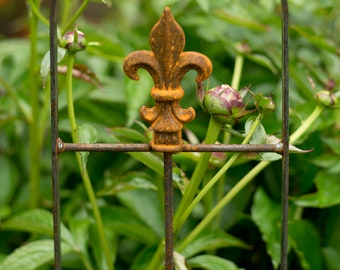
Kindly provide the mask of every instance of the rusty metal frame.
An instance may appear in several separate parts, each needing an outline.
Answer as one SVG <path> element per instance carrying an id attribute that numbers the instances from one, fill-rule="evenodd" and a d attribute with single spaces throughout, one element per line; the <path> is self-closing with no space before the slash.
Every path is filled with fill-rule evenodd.
<path id="1" fill-rule="evenodd" d="M 123 67 L 127 76 L 135 80 L 139 78 L 137 72 L 139 68 L 144 68 L 149 72 L 154 81 L 154 86 L 151 91 L 151 95 L 155 101 L 154 107 L 150 108 L 143 106 L 140 111 L 142 119 L 150 122 L 153 129 L 152 141 L 148 144 L 104 144 L 100 143 L 88 144 L 65 143 L 58 136 L 58 85 L 57 62 L 57 0 L 51 0 L 50 25 L 51 96 L 52 179 L 53 195 L 54 263 L 54 270 L 61 270 L 60 211 L 60 196 L 58 155 L 65 151 L 127 152 L 162 152 L 164 159 L 164 168 L 165 250 L 165 264 L 166 270 L 174 270 L 173 250 L 173 201 L 172 178 L 172 154 L 180 152 L 274 152 L 282 154 L 282 226 L 281 257 L 281 269 L 287 270 L 288 230 L 288 201 L 289 179 L 289 89 L 288 50 L 288 5 L 286 0 L 281 0 L 283 14 L 282 33 L 282 130 L 282 142 L 270 145 L 261 144 L 257 145 L 213 144 L 182 144 L 182 128 L 184 124 L 193 120 L 195 116 L 195 112 L 193 108 L 182 109 L 178 103 L 185 93 L 180 84 L 183 77 L 190 69 L 196 70 L 198 74 L 196 78 L 198 84 L 210 76 L 212 69 L 211 61 L 202 54 L 195 52 L 183 52 L 185 37 L 183 31 L 173 17 L 169 8 L 165 9 L 160 19 L 151 30 L 150 37 L 150 43 L 152 51 L 143 50 L 134 52 L 128 55 L 124 61 Z"/>

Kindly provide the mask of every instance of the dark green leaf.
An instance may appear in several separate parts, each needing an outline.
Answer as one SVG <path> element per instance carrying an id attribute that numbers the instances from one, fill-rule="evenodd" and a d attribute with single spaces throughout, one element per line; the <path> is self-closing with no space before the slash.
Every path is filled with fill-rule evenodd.
<path id="1" fill-rule="evenodd" d="M 43 80 L 43 81 L 44 86 L 46 81 L 48 74 L 49 76 L 50 68 L 50 51 L 48 51 L 45 55 L 41 63 L 40 70 L 40 74 Z M 58 63 L 63 59 L 66 54 L 67 50 L 63 48 L 58 47 L 57 54 L 57 61 Z"/>
<path id="2" fill-rule="evenodd" d="M 128 209 L 121 207 L 104 207 L 100 209 L 105 227 L 111 229 L 117 234 L 130 238 L 137 241 L 149 244 L 152 243 L 156 243 L 160 238 L 154 233 L 153 229 L 148 226 L 140 217 Z"/>
<path id="3" fill-rule="evenodd" d="M 150 98 L 150 93 L 153 83 L 150 75 L 144 70 L 139 71 L 140 80 L 136 81 L 130 80 L 132 79 L 127 79 L 126 84 L 125 90 L 127 102 L 127 115 L 128 117 L 127 126 L 130 126 L 139 115 L 139 111 L 142 105 L 145 105 Z"/>
<path id="4" fill-rule="evenodd" d="M 317 175 L 314 181 L 318 190 L 314 193 L 304 195 L 298 198 L 293 200 L 298 206 L 307 207 L 314 207 L 323 208 L 332 206 L 340 204 L 340 183 L 338 174 L 331 174 L 324 171 L 320 171 Z"/>
<path id="5" fill-rule="evenodd" d="M 340 263 L 339 265 L 340 257 L 340 253 L 333 249 L 328 247 L 324 247 L 322 251 L 325 262 L 328 270 L 329 269 L 336 270 L 340 270 Z"/>
<path id="6" fill-rule="evenodd" d="M 38 241 L 30 242 L 23 246 L 17 249 L 12 253 L 8 256 L 6 258 L 0 265 L 0 269 L 13 270 L 34 270 L 43 265 L 53 260 L 54 256 L 54 244 L 53 240 L 40 240 Z M 72 251 L 72 246 L 62 243 L 62 254 L 66 254 Z"/>
<path id="7" fill-rule="evenodd" d="M 186 257 L 190 257 L 194 255 L 198 254 L 204 251 L 207 251 L 225 247 L 249 248 L 249 246 L 239 239 L 233 236 L 222 231 L 205 231 L 187 246 L 181 253 Z"/>
<path id="8" fill-rule="evenodd" d="M 53 218 L 51 213 L 45 210 L 41 209 L 32 209 L 14 216 L 2 223 L 2 229 L 7 230 L 12 230 L 26 232 L 42 234 L 46 235 L 53 236 Z M 72 236 L 66 227 L 61 223 L 61 238 L 66 242 L 75 247 L 75 244 Z"/>
<path id="9" fill-rule="evenodd" d="M 120 127 L 116 127 L 110 129 L 114 136 L 119 137 L 122 141 L 131 142 L 138 142 L 147 143 L 148 141 L 148 140 L 145 135 L 136 130 L 130 128 Z"/>
<path id="10" fill-rule="evenodd" d="M 152 178 L 148 175 L 141 172 L 131 172 L 121 177 L 114 179 L 112 184 L 99 191 L 97 194 L 100 196 L 111 196 L 116 194 L 120 192 L 134 189 L 138 190 L 139 189 L 144 189 L 157 190 L 157 186 L 152 183 Z"/>
<path id="11" fill-rule="evenodd" d="M 262 238 L 266 244 L 267 251 L 271 258 L 274 268 L 277 269 L 279 265 L 280 261 L 280 229 L 281 209 L 280 204 L 273 202 L 266 194 L 263 189 L 258 189 L 255 194 L 254 198 L 254 202 L 251 211 L 251 215 L 256 224 L 259 228 L 262 235 Z"/>
<path id="12" fill-rule="evenodd" d="M 291 246 L 298 256 L 300 263 L 301 267 L 306 270 L 319 270 L 323 269 L 322 264 L 320 241 L 319 234 L 309 221 L 303 220 L 296 220 L 289 223 L 289 238 Z"/>
<path id="13" fill-rule="evenodd" d="M 162 237 L 164 233 L 163 228 L 163 220 L 162 207 L 160 204 L 159 198 L 157 193 L 153 191 L 149 190 L 131 190 L 118 193 L 117 196 L 121 202 L 143 221 L 160 237 Z"/>
<path id="14" fill-rule="evenodd" d="M 97 131 L 92 125 L 88 124 L 84 124 L 79 126 L 78 126 L 77 130 L 78 142 L 86 144 L 87 143 L 95 143 L 97 139 Z M 80 152 L 82 164 L 82 170 L 85 170 L 87 162 L 87 157 L 88 159 L 89 152 Z"/>
<path id="15" fill-rule="evenodd" d="M 8 159 L 4 156 L 0 156 L 0 169 L 1 173 L 0 182 L 1 189 L 0 190 L 0 209 L 1 209 L 11 200 L 16 188 L 18 184 L 18 171 L 14 164 Z"/>

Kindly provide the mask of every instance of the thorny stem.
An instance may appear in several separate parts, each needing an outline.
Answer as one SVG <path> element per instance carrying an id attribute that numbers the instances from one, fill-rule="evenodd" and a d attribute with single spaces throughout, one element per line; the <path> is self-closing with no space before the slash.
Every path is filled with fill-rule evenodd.
<path id="1" fill-rule="evenodd" d="M 233 187 L 205 217 L 185 239 L 181 243 L 178 247 L 176 251 L 180 252 L 184 250 L 186 246 L 192 242 L 212 220 L 221 210 L 224 207 L 249 183 L 265 168 L 272 162 L 269 161 L 261 161 L 251 170 Z M 305 134 L 312 125 L 318 118 L 325 108 L 319 105 L 318 105 L 311 114 L 303 123 L 291 136 L 290 144 L 292 144 L 299 140 L 301 136 Z"/>
<path id="2" fill-rule="evenodd" d="M 76 155 L 77 162 L 81 172 L 81 176 L 91 205 L 93 213 L 97 228 L 99 238 L 107 263 L 109 270 L 114 270 L 113 264 L 111 258 L 110 252 L 107 241 L 105 235 L 104 228 L 101 216 L 94 191 L 86 168 L 83 168 L 80 153 L 77 152 Z M 69 120 L 70 122 L 72 139 L 74 143 L 78 143 L 77 131 L 77 127 L 75 115 L 73 102 L 72 79 L 72 74 L 74 63 L 75 58 L 75 54 L 69 53 L 69 58 L 68 58 L 66 79 L 67 81 L 67 89 L 68 111 Z"/>

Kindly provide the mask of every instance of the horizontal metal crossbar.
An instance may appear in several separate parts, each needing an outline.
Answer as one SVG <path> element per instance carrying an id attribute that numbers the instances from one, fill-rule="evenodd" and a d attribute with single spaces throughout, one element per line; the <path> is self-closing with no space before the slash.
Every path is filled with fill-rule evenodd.
<path id="1" fill-rule="evenodd" d="M 244 145 L 240 144 L 183 144 L 181 152 L 249 152 L 271 152 L 282 153 L 283 149 L 283 143 L 278 143 L 276 144 L 248 144 Z M 150 144 L 137 144 L 115 143 L 96 143 L 92 144 L 70 143 L 64 143 L 59 138 L 58 143 L 58 153 L 61 153 L 65 151 L 77 151 L 100 152 L 155 152 Z"/>

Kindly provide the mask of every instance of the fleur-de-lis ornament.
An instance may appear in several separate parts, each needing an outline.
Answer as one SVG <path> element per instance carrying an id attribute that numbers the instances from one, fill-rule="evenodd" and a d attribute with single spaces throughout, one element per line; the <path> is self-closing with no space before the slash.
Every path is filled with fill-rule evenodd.
<path id="1" fill-rule="evenodd" d="M 182 130 L 183 124 L 192 121 L 195 117 L 195 110 L 191 107 L 185 109 L 181 108 L 179 102 L 184 95 L 184 91 L 180 84 L 182 79 L 187 72 L 192 69 L 197 70 L 196 82 L 198 83 L 207 79 L 210 75 L 212 71 L 212 66 L 211 62 L 205 55 L 195 52 L 183 52 L 185 41 L 184 32 L 172 15 L 169 7 L 166 7 L 159 21 L 154 26 L 150 34 L 150 44 L 152 51 L 142 50 L 130 53 L 126 58 L 123 65 L 124 71 L 129 78 L 136 80 L 140 79 L 137 72 L 139 68 L 145 68 L 150 74 L 154 82 L 154 86 L 151 90 L 151 95 L 155 102 L 154 107 L 150 108 L 142 106 L 140 110 L 140 114 L 143 119 L 151 123 L 153 131 L 153 137 L 151 142 L 151 146 L 154 151 L 163 152 L 181 152 L 183 143 L 182 140 Z"/>

